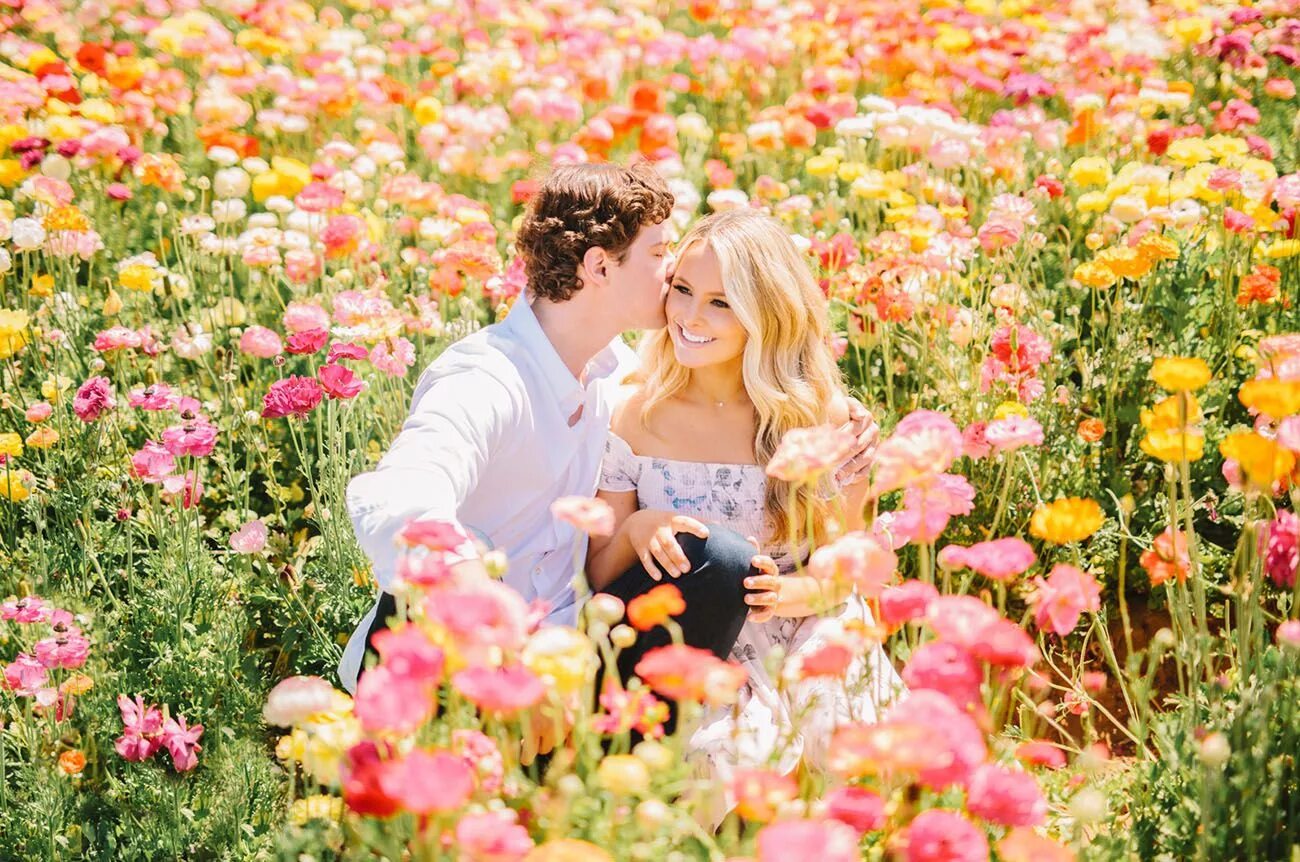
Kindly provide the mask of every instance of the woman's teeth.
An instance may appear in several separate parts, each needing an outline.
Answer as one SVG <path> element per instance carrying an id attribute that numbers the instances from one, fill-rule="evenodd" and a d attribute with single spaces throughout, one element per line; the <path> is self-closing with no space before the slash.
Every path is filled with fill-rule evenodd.
<path id="1" fill-rule="evenodd" d="M 705 337 L 701 337 L 693 336 L 679 325 L 679 333 L 683 341 L 689 344 L 696 345 L 704 345 L 710 343 L 716 339 Z"/>

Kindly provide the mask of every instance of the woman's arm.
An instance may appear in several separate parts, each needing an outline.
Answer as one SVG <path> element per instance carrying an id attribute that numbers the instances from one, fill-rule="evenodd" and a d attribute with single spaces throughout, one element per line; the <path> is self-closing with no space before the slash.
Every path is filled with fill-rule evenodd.
<path id="1" fill-rule="evenodd" d="M 586 565 L 587 579 L 593 591 L 600 591 L 636 561 L 636 555 L 627 539 L 627 521 L 637 510 L 637 491 L 616 491 L 597 490 L 596 498 L 605 501 L 614 511 L 616 527 L 613 533 L 607 537 L 592 536 L 589 541 Z"/>

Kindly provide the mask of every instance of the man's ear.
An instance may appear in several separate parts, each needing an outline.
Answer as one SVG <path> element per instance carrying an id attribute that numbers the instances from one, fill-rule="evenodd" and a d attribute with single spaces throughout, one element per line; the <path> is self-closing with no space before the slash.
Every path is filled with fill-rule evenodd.
<path id="1" fill-rule="evenodd" d="M 608 274 L 609 256 L 605 249 L 593 246 L 586 251 L 583 257 L 581 267 L 584 277 L 584 281 L 589 278 L 603 283 L 607 278 Z"/>

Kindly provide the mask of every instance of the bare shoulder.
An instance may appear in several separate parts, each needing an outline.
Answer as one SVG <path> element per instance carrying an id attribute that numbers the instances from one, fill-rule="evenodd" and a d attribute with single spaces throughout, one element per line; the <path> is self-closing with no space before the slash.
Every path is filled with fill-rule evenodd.
<path id="1" fill-rule="evenodd" d="M 641 412 L 646 401 L 646 397 L 643 389 L 638 387 L 615 408 L 611 417 L 611 430 L 635 449 L 647 432 L 641 420 Z"/>

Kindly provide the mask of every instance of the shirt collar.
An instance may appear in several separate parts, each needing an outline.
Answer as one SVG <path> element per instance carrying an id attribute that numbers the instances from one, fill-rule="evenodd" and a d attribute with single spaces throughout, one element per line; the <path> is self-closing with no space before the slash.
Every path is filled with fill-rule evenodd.
<path id="1" fill-rule="evenodd" d="M 566 413 L 575 411 L 585 402 L 586 390 L 568 368 L 543 330 L 532 309 L 527 294 L 522 294 L 514 304 L 503 323 L 525 349 L 530 362 L 534 364 L 549 393 Z M 618 367 L 618 358 L 611 343 L 594 356 L 586 367 L 588 384 L 611 374 Z"/>

